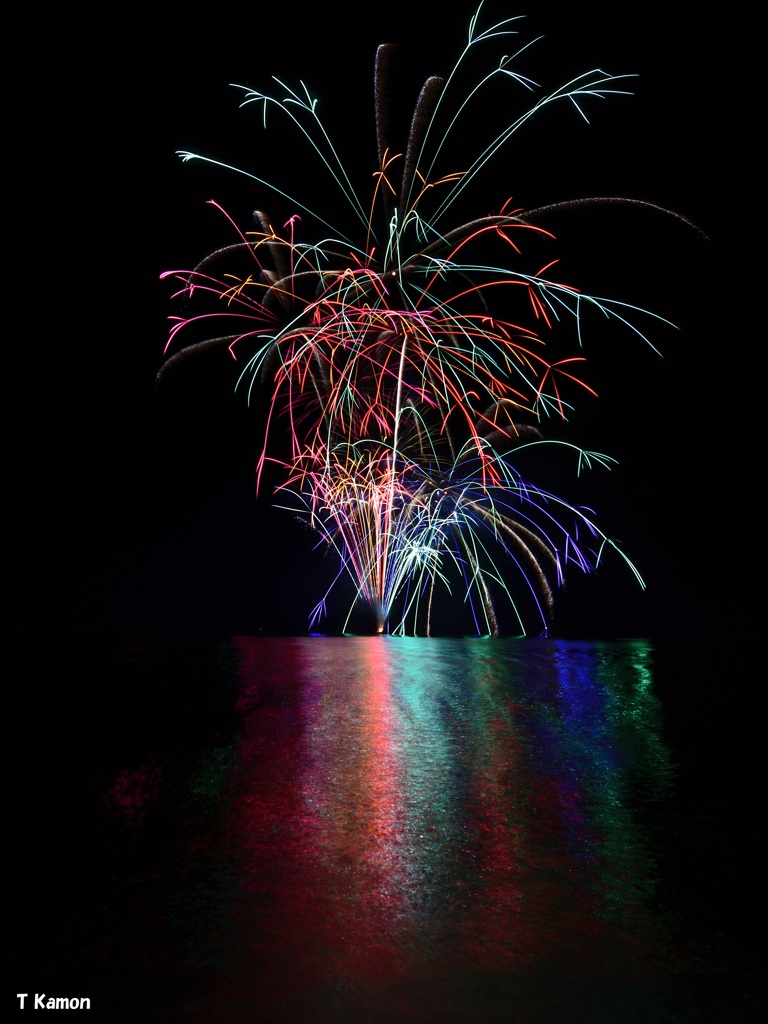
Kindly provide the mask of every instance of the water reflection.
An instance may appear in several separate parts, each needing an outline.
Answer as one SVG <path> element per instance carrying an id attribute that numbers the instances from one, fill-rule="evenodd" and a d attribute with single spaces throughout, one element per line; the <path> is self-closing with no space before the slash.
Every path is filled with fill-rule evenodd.
<path id="1" fill-rule="evenodd" d="M 227 977 L 202 987 L 178 1011 L 179 1019 L 334 1022 L 364 1020 L 560 1022 L 662 1021 L 675 1019 L 669 1001 L 670 940 L 655 903 L 658 812 L 670 780 L 670 758 L 660 731 L 660 709 L 651 685 L 651 648 L 645 642 L 582 643 L 372 638 L 236 639 L 242 728 L 236 751 L 225 770 L 216 845 L 203 852 L 229 882 L 216 884 L 220 905 L 207 913 Z"/>

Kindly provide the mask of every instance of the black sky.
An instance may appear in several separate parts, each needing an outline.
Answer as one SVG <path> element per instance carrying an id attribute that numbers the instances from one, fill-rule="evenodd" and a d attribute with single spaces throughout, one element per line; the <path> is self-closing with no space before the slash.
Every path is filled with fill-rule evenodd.
<path id="1" fill-rule="evenodd" d="M 6 437 L 13 525 L 8 536 L 12 628 L 30 632 L 95 633 L 301 631 L 318 595 L 310 573 L 312 536 L 253 496 L 253 461 L 258 439 L 228 365 L 213 364 L 162 392 L 154 388 L 171 309 L 161 271 L 187 267 L 232 237 L 205 202 L 213 197 L 240 219 L 272 201 L 254 184 L 214 168 L 180 163 L 174 151 L 189 148 L 254 171 L 270 170 L 302 185 L 294 134 L 277 125 L 264 136 L 229 82 L 269 89 L 272 74 L 293 85 L 304 79 L 321 101 L 322 115 L 365 189 L 375 167 L 372 75 L 376 44 L 388 40 L 403 43 L 403 95 L 413 97 L 427 74 L 448 72 L 464 40 L 472 4 L 454 15 L 445 4 L 395 2 L 368 8 L 345 1 L 312 7 L 218 3 L 206 11 L 178 3 L 134 4 L 127 13 L 63 11 L 49 17 L 45 46 L 31 27 L 18 35 L 29 65 L 13 103 L 21 128 L 17 167 L 24 228 L 17 261 L 19 317 L 6 387 L 11 418 Z M 663 217 L 616 209 L 564 218 L 555 227 L 565 258 L 597 292 L 649 307 L 679 326 L 653 334 L 663 360 L 630 339 L 594 354 L 591 373 L 602 394 L 599 408 L 587 404 L 574 423 L 583 443 L 619 458 L 621 467 L 597 488 L 599 522 L 621 539 L 650 584 L 644 595 L 619 571 L 574 583 L 562 600 L 561 627 L 588 635 L 728 632 L 741 629 L 749 564 L 746 523 L 734 511 L 733 480 L 749 468 L 747 428 L 738 415 L 743 353 L 751 352 L 751 326 L 734 305 L 731 279 L 738 244 L 728 203 L 737 187 L 740 139 L 727 112 L 737 108 L 739 83 L 725 72 L 735 61 L 741 23 L 733 6 L 712 20 L 688 6 L 514 4 L 486 3 L 487 17 L 527 13 L 521 37 L 543 36 L 526 63 L 540 83 L 553 85 L 591 67 L 636 74 L 633 96 L 593 103 L 589 127 L 565 109 L 537 118 L 499 159 L 481 214 L 498 208 L 511 194 L 521 206 L 591 195 L 623 195 L 674 208 L 700 225 L 709 240 Z"/>

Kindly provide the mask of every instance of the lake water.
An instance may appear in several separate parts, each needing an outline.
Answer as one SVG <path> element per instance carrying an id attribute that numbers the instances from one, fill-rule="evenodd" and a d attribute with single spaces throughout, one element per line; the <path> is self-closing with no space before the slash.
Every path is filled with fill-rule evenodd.
<path id="1" fill-rule="evenodd" d="M 738 680 L 724 678 L 722 661 L 698 652 L 636 640 L 601 642 L 364 637 L 288 638 L 238 637 L 220 640 L 46 646 L 21 650 L 28 686 L 24 716 L 16 721 L 19 850 L 16 991 L 91 998 L 92 1020 L 316 1024 L 367 1022 L 557 1024 L 734 1024 L 760 1018 L 762 914 L 756 807 L 748 810 L 750 750 Z"/>

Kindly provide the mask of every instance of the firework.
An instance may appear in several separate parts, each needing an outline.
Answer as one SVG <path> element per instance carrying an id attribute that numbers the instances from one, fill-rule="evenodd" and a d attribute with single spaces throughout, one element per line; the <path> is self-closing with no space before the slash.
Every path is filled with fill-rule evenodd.
<path id="1" fill-rule="evenodd" d="M 394 47 L 382 45 L 376 57 L 375 86 L 378 160 L 369 204 L 359 197 L 305 86 L 295 90 L 276 80 L 278 96 L 242 87 L 242 106 L 288 118 L 313 151 L 328 179 L 322 216 L 285 191 L 251 173 L 230 167 L 291 204 L 296 213 L 281 227 L 257 210 L 254 231 L 242 232 L 231 222 L 237 241 L 207 257 L 191 272 L 170 271 L 164 275 L 181 283 L 175 295 L 186 303 L 212 299 L 197 312 L 173 319 L 163 373 L 202 346 L 226 346 L 241 368 L 238 387 L 265 396 L 268 417 L 256 475 L 261 485 L 267 462 L 282 473 L 278 501 L 308 522 L 339 559 L 338 579 L 348 574 L 354 582 L 355 599 L 368 603 L 378 632 L 432 632 L 440 589 L 469 604 L 478 634 L 496 634 L 498 600 L 510 602 L 521 632 L 542 632 L 552 620 L 553 592 L 571 566 L 587 573 L 597 568 L 606 550 L 616 551 L 643 586 L 636 569 L 590 513 L 536 485 L 521 469 L 559 453 L 572 457 L 576 470 L 613 460 L 542 436 L 546 419 L 565 420 L 576 393 L 592 390 L 582 378 L 582 325 L 585 309 L 595 309 L 649 343 L 637 322 L 654 315 L 629 305 L 582 292 L 558 279 L 554 261 L 531 265 L 525 254 L 553 236 L 541 224 L 553 210 L 621 199 L 587 199 L 527 211 L 502 202 L 498 213 L 456 222 L 455 211 L 485 168 L 531 117 L 553 103 L 569 103 L 581 114 L 591 98 L 624 93 L 625 78 L 593 70 L 536 99 L 536 85 L 516 69 L 523 45 L 454 101 L 455 84 L 468 56 L 516 36 L 516 18 L 480 29 L 480 9 L 469 25 L 467 44 L 448 79 L 428 78 L 418 99 L 404 153 L 390 145 L 390 99 Z M 520 115 L 491 131 L 462 169 L 443 171 L 440 162 L 485 89 L 495 80 L 524 102 Z M 550 338 L 567 319 L 573 323 L 578 354 L 563 359 L 551 356 Z M 359 235 L 339 229 L 331 209 L 350 213 Z M 301 241 L 305 219 L 320 225 L 321 241 Z M 324 616 L 333 585 L 309 616 L 312 626 Z M 181 158 L 229 166 L 185 151 Z"/>

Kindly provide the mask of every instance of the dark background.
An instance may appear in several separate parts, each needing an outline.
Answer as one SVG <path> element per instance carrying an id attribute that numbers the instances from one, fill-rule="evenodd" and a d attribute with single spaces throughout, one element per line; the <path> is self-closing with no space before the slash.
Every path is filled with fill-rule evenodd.
<path id="1" fill-rule="evenodd" d="M 45 17 L 45 44 L 39 26 L 21 25 L 14 38 L 27 65 L 10 104 L 21 131 L 10 171 L 19 178 L 7 200 L 23 227 L 8 272 L 15 314 L 9 321 L 5 468 L 9 469 L 8 589 L 12 630 L 69 635 L 303 631 L 326 571 L 309 532 L 253 494 L 258 431 L 224 355 L 155 388 L 172 308 L 162 270 L 189 268 L 210 250 L 234 240 L 230 227 L 205 201 L 216 198 L 244 229 L 256 205 L 287 219 L 293 212 L 255 183 L 202 163 L 182 164 L 174 151 L 188 148 L 283 183 L 322 208 L 320 176 L 308 178 L 298 135 L 276 119 L 264 134 L 255 111 L 239 111 L 234 82 L 270 90 L 272 74 L 293 86 L 303 79 L 319 98 L 321 115 L 367 201 L 375 160 L 372 78 L 376 45 L 385 40 L 403 43 L 403 109 L 408 113 L 425 76 L 449 71 L 465 40 L 472 5 L 453 14 L 445 4 L 396 2 L 364 8 L 348 2 L 311 7 L 219 3 L 206 10 L 175 3 L 136 4 L 122 13 L 64 9 Z M 591 195 L 638 197 L 677 210 L 701 226 L 708 239 L 669 217 L 615 207 L 564 216 L 548 224 L 562 244 L 563 278 L 598 293 L 650 308 L 679 328 L 651 327 L 661 358 L 622 330 L 596 339 L 587 377 L 601 391 L 600 403 L 584 402 L 573 417 L 571 439 L 618 458 L 620 467 L 585 484 L 601 526 L 620 540 L 649 583 L 645 594 L 619 565 L 588 579 L 573 576 L 560 601 L 557 629 L 581 635 L 737 635 L 745 631 L 751 599 L 754 444 L 750 427 L 757 341 L 750 312 L 745 198 L 741 39 L 751 31 L 736 6 L 706 19 L 695 6 L 510 4 L 486 3 L 485 21 L 523 12 L 520 40 L 542 35 L 521 66 L 550 88 L 589 68 L 632 74 L 632 96 L 596 100 L 588 107 L 589 127 L 566 104 L 537 115 L 498 157 L 475 212 L 495 212 L 511 194 L 522 207 Z M 501 125 L 505 110 L 485 111 Z"/>

